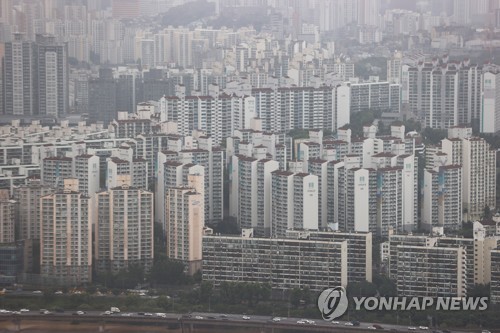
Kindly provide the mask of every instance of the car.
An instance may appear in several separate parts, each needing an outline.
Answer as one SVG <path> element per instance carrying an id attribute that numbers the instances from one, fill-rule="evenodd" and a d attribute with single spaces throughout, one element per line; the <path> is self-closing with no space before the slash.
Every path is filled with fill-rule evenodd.
<path id="1" fill-rule="evenodd" d="M 274 322 L 280 322 L 281 320 L 281 318 L 277 317 L 275 317 L 271 320 Z"/>
<path id="2" fill-rule="evenodd" d="M 351 322 L 347 322 L 343 325 L 346 326 L 353 326 L 355 325 Z"/>
<path id="3" fill-rule="evenodd" d="M 43 314 L 46 315 L 52 315 L 53 313 L 51 311 L 45 310 Z"/>
<path id="4" fill-rule="evenodd" d="M 383 330 L 384 328 L 381 326 L 377 324 L 373 324 L 372 326 L 379 330 Z"/>
<path id="5" fill-rule="evenodd" d="M 77 311 L 78 316 L 79 315 L 83 315 L 87 313 L 84 311 Z"/>
<path id="6" fill-rule="evenodd" d="M 205 319 L 201 316 L 195 316 L 195 319 L 200 320 Z"/>
<path id="7" fill-rule="evenodd" d="M 207 316 L 207 319 L 216 319 L 216 317 L 214 316 Z"/>
<path id="8" fill-rule="evenodd" d="M 144 316 L 147 316 L 150 317 L 154 315 L 151 313 L 144 313 Z"/>
<path id="9" fill-rule="evenodd" d="M 315 321 L 306 319 L 302 319 L 307 323 L 312 325 L 316 325 Z"/>
<path id="10" fill-rule="evenodd" d="M 341 323 L 338 321 L 332 321 L 332 324 L 336 324 L 337 325 Z"/>
<path id="11" fill-rule="evenodd" d="M 419 326 L 419 329 L 422 330 L 427 330 L 430 329 L 426 326 Z"/>
<path id="12" fill-rule="evenodd" d="M 28 312 L 31 310 L 24 308 L 22 309 L 18 312 L 24 313 Z"/>
<path id="13" fill-rule="evenodd" d="M 250 317 L 245 315 L 245 316 L 242 317 L 243 320 L 250 320 L 251 318 Z"/>
<path id="14" fill-rule="evenodd" d="M 102 313 L 100 314 L 102 315 L 110 315 L 113 313 L 110 311 L 106 311 Z"/>
<path id="15" fill-rule="evenodd" d="M 144 293 L 140 293 L 139 296 L 146 296 L 146 294 Z"/>
<path id="16" fill-rule="evenodd" d="M 120 313 L 120 309 L 116 307 L 111 307 L 110 310 L 112 313 Z"/>
<path id="17" fill-rule="evenodd" d="M 48 310 L 44 309 L 40 309 L 39 313 L 42 314 L 43 314 Z"/>
<path id="18" fill-rule="evenodd" d="M 42 291 L 38 290 L 36 290 L 31 293 L 33 294 L 42 294 Z"/>
<path id="19" fill-rule="evenodd" d="M 302 320 L 298 320 L 297 323 L 298 324 L 306 324 L 306 322 Z"/>
<path id="20" fill-rule="evenodd" d="M 358 321 L 351 321 L 352 325 L 355 326 L 360 326 L 360 322 Z"/>
<path id="21" fill-rule="evenodd" d="M 372 326 L 368 326 L 367 329 L 374 330 L 376 330 L 376 327 Z"/>
<path id="22" fill-rule="evenodd" d="M 22 313 L 19 311 L 13 311 L 12 314 L 15 315 L 19 315 Z"/>
<path id="23" fill-rule="evenodd" d="M 229 317 L 225 314 L 221 314 L 220 317 L 221 318 L 227 318 Z"/>
<path id="24" fill-rule="evenodd" d="M 53 294 L 58 295 L 62 295 L 65 294 L 61 291 L 57 291 Z"/>
<path id="25" fill-rule="evenodd" d="M 412 326 L 410 326 L 409 325 L 408 330 L 414 331 L 412 330 L 417 330 L 417 328 Z"/>

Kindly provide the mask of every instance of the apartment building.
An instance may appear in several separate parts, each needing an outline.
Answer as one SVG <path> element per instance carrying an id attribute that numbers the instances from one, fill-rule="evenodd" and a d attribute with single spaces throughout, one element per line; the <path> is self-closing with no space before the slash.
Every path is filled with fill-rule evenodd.
<path id="1" fill-rule="evenodd" d="M 74 156 L 73 162 L 74 168 L 72 172 L 74 176 L 79 182 L 79 191 L 84 195 L 92 197 L 95 193 L 99 191 L 100 187 L 100 180 L 99 157 L 94 155 L 86 154 Z"/>
<path id="2" fill-rule="evenodd" d="M 26 185 L 22 185 L 14 188 L 13 197 L 18 204 L 17 212 L 19 221 L 19 235 L 20 239 L 40 239 L 40 198 L 41 198 L 55 191 L 50 187 L 43 185 L 39 179 L 30 179 Z"/>
<path id="3" fill-rule="evenodd" d="M 73 168 L 72 166 L 73 162 L 72 158 L 68 157 L 48 157 L 43 160 L 41 166 L 41 180 L 43 184 L 56 189 L 61 189 L 64 185 L 64 179 L 72 178 L 73 174 Z"/>
<path id="4" fill-rule="evenodd" d="M 10 199 L 10 195 L 9 190 L 2 189 L 0 192 L 0 243 L 13 243 L 15 240 L 16 208 L 16 202 Z"/>
<path id="5" fill-rule="evenodd" d="M 255 236 L 262 237 L 270 235 L 271 223 L 271 213 L 272 203 L 271 199 L 272 189 L 271 174 L 279 168 L 279 162 L 268 159 L 260 159 L 238 155 L 233 156 L 233 175 L 231 193 L 235 196 L 233 205 L 238 205 L 232 209 L 237 210 L 238 222 L 241 228 L 253 228 Z"/>
<path id="6" fill-rule="evenodd" d="M 494 133 L 500 131 L 500 100 L 499 102 L 500 94 L 500 68 L 491 66 L 493 67 L 486 68 L 483 77 L 483 111 L 480 117 L 480 131 L 484 133 Z"/>
<path id="7" fill-rule="evenodd" d="M 477 284 L 487 284 L 493 281 L 494 273 L 491 269 L 494 258 L 492 252 L 500 242 L 497 236 L 486 237 L 486 229 L 480 222 L 474 222 L 473 229 L 474 234 L 472 238 L 449 237 L 441 236 L 432 237 L 421 235 L 393 235 L 389 237 L 388 250 L 388 257 L 389 275 L 392 280 L 401 282 L 403 289 L 405 284 L 416 283 L 421 280 L 422 284 L 429 283 L 427 291 L 431 297 L 437 291 L 432 289 L 431 275 L 441 274 L 439 269 L 443 268 L 442 279 L 451 279 L 450 286 L 456 283 L 455 278 L 461 277 L 465 290 L 472 288 Z M 445 259 L 456 259 L 455 252 L 451 255 L 442 249 L 461 250 L 461 267 L 445 266 Z M 416 271 L 420 269 L 429 273 L 429 280 L 420 274 L 411 274 L 408 266 Z M 432 260 L 417 259 L 419 256 L 425 258 L 431 258 Z M 442 280 L 435 283 L 447 283 Z M 405 280 L 404 275 L 411 277 Z M 423 264 L 429 266 L 419 268 Z M 453 275 L 453 269 L 458 269 Z M 422 288 L 417 292 L 424 292 Z M 437 259 L 438 255 L 443 258 Z"/>
<path id="8" fill-rule="evenodd" d="M 122 185 L 96 194 L 97 206 L 97 224 L 95 228 L 95 251 L 96 269 L 102 272 L 109 271 L 116 273 L 126 269 L 132 265 L 138 265 L 148 272 L 153 262 L 154 248 L 153 239 L 153 210 L 154 206 L 153 193 L 127 185 Z"/>
<path id="9" fill-rule="evenodd" d="M 491 272 L 490 293 L 490 301 L 495 304 L 500 304 L 500 247 L 498 247 L 491 251 Z"/>
<path id="10" fill-rule="evenodd" d="M 348 281 L 347 276 L 348 267 L 347 254 L 347 241 L 290 239 L 284 238 L 264 238 L 213 236 L 203 236 L 203 281 L 211 281 L 217 286 L 224 282 L 268 283 L 275 290 L 288 290 L 307 287 L 314 292 L 318 292 L 330 286 L 346 286 Z"/>
<path id="11" fill-rule="evenodd" d="M 464 247 L 415 246 L 402 245 L 397 245 L 397 275 L 396 282 L 398 295 L 404 296 L 437 297 L 466 297 L 467 289 L 466 279 L 467 275 L 466 258 L 466 253 Z"/>
<path id="12" fill-rule="evenodd" d="M 271 235 L 274 237 L 284 237 L 287 229 L 299 229 L 318 230 L 318 176 L 302 173 L 295 174 L 291 172 L 277 170 L 271 173 L 271 187 L 272 191 L 271 198 L 272 202 L 271 215 Z"/>
<path id="13" fill-rule="evenodd" d="M 462 166 L 462 200 L 465 220 L 476 220 L 480 219 L 484 211 L 485 205 L 493 209 L 496 205 L 496 151 L 482 138 L 470 136 L 470 132 L 465 129 L 455 128 L 448 133 L 449 138 L 442 140 L 442 152 L 447 154 L 447 164 L 457 164 Z"/>
<path id="14" fill-rule="evenodd" d="M 340 242 L 347 241 L 347 277 L 348 283 L 369 281 L 368 282 L 372 281 L 372 233 L 355 232 L 351 233 L 343 232 L 302 231 L 288 230 L 286 234 L 286 238 L 311 240 L 314 241 L 329 241 Z"/>
<path id="15" fill-rule="evenodd" d="M 422 210 L 421 225 L 425 230 L 430 231 L 435 227 L 444 228 L 445 231 L 455 231 L 462 228 L 462 180 L 462 167 L 459 165 L 444 165 L 431 169 L 425 169 L 424 174 L 423 195 Z"/>
<path id="16" fill-rule="evenodd" d="M 64 190 L 47 195 L 40 199 L 40 262 L 42 279 L 47 282 L 51 282 L 57 285 L 74 286 L 92 282 L 92 225 L 91 221 L 92 209 L 89 198 L 78 192 L 78 181 L 74 179 L 65 179 L 64 184 Z"/>
<path id="17" fill-rule="evenodd" d="M 167 257 L 182 261 L 186 266 L 185 270 L 190 275 L 192 275 L 201 269 L 202 261 L 202 239 L 205 223 L 203 211 L 203 195 L 197 192 L 194 188 L 188 187 L 172 187 L 167 189 L 166 196 L 166 211 L 167 227 L 166 231 L 167 243 Z M 199 177 L 194 175 L 188 177 Z"/>

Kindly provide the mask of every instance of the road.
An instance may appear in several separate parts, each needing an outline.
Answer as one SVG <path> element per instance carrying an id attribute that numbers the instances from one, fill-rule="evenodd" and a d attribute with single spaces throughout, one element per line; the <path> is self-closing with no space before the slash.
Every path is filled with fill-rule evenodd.
<path id="1" fill-rule="evenodd" d="M 370 331 L 371 323 L 362 323 L 358 326 L 346 326 L 346 321 L 333 322 L 329 322 L 322 320 L 314 320 L 314 322 L 309 322 L 300 318 L 292 318 L 280 317 L 280 321 L 273 321 L 273 317 L 265 316 L 244 315 L 207 313 L 197 312 L 189 314 L 183 314 L 165 313 L 160 315 L 156 314 L 134 313 L 121 313 L 109 315 L 104 315 L 102 311 L 89 311 L 82 315 L 76 315 L 76 311 L 66 311 L 62 313 L 41 314 L 39 310 L 26 312 L 18 314 L 8 313 L 2 313 L 0 309 L 0 317 L 8 317 L 13 319 L 28 320 L 78 320 L 84 322 L 111 322 L 130 323 L 135 322 L 157 324 L 179 324 L 236 327 L 245 327 L 280 328 L 290 330 L 303 330 L 321 332 L 330 332 L 335 327 L 335 332 L 349 332 Z M 385 331 L 398 332 L 413 332 L 417 333 L 432 332 L 432 330 L 422 330 L 416 327 L 416 330 L 409 330 L 408 326 L 380 324 Z M 454 333 L 471 332 L 481 333 L 481 329 L 469 330 L 462 329 L 460 330 L 449 330 Z"/>

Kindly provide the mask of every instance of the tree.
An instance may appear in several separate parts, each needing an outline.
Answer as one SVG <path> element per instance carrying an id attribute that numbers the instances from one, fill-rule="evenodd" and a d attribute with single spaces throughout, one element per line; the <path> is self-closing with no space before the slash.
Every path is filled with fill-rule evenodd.
<path id="1" fill-rule="evenodd" d="M 149 281 L 154 284 L 171 285 L 176 285 L 185 283 L 184 265 L 182 262 L 174 260 L 168 258 L 163 256 L 156 259 L 153 265 L 149 274 Z"/>
<path id="2" fill-rule="evenodd" d="M 213 283 L 209 281 L 204 281 L 201 283 L 200 290 L 200 301 L 204 303 L 208 302 L 212 296 L 213 294 Z"/>
<path id="3" fill-rule="evenodd" d="M 301 289 L 297 288 L 295 288 L 291 291 L 290 296 L 290 302 L 294 307 L 298 307 L 300 305 L 300 301 L 302 296 L 302 292 Z"/>

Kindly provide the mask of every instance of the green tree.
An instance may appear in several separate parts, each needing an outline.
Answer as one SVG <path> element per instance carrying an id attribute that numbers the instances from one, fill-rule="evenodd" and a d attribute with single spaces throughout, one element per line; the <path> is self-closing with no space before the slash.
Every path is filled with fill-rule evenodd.
<path id="1" fill-rule="evenodd" d="M 302 293 L 301 289 L 297 288 L 295 288 L 291 291 L 290 296 L 290 301 L 291 305 L 297 308 L 300 304 L 300 301 L 302 297 Z"/>
<path id="2" fill-rule="evenodd" d="M 200 301 L 204 303 L 208 302 L 213 295 L 213 283 L 209 281 L 203 281 L 200 286 Z"/>
<path id="3" fill-rule="evenodd" d="M 184 265 L 181 261 L 172 260 L 164 256 L 156 258 L 154 263 L 149 274 L 149 281 L 154 284 L 161 285 L 174 285 L 183 284 L 186 277 L 184 273 Z"/>

